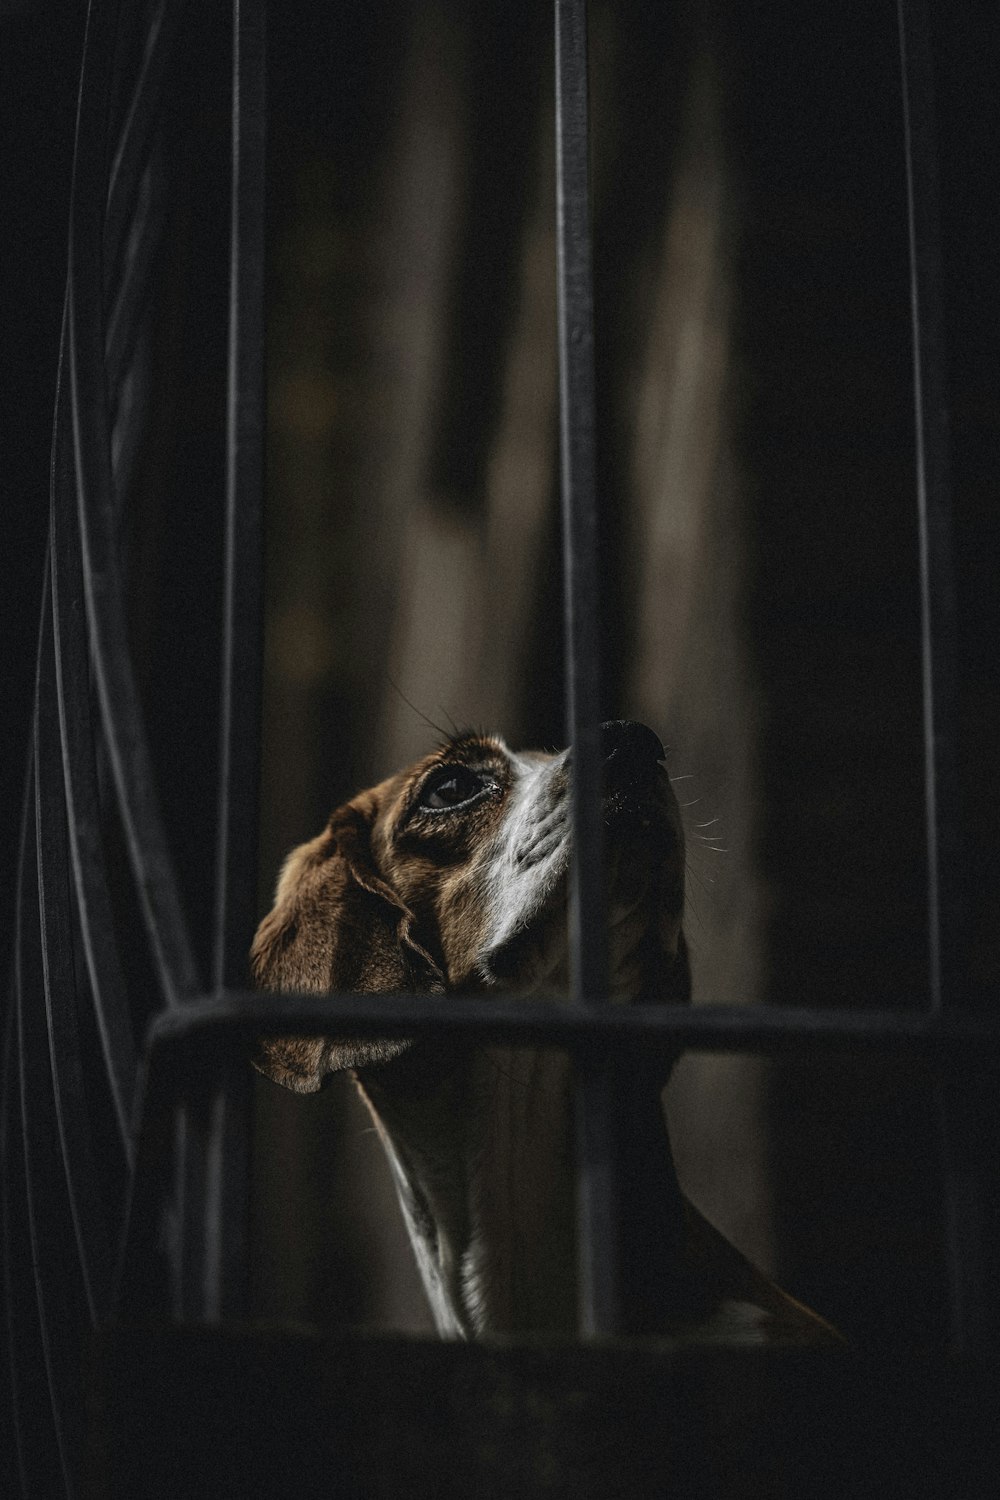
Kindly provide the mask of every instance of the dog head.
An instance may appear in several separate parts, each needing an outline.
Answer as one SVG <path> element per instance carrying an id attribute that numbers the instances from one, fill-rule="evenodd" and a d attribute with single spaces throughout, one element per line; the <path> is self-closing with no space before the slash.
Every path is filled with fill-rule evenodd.
<path id="1" fill-rule="evenodd" d="M 255 979 L 263 988 L 305 991 L 468 993 L 492 988 L 557 989 L 565 984 L 567 879 L 571 850 L 571 753 L 513 752 L 496 736 L 458 735 L 429 757 L 351 800 L 334 814 L 322 835 L 292 852 L 281 873 L 274 907 L 258 929 L 251 955 Z M 683 933 L 684 845 L 680 816 L 657 737 L 642 724 L 618 721 L 602 726 L 606 879 L 611 989 L 617 1001 L 688 1000 L 690 983 Z M 313 1092 L 331 1072 L 388 1063 L 410 1045 L 407 1041 L 342 1041 L 326 1038 L 271 1038 L 262 1040 L 254 1063 L 272 1078 L 299 1092 Z"/>

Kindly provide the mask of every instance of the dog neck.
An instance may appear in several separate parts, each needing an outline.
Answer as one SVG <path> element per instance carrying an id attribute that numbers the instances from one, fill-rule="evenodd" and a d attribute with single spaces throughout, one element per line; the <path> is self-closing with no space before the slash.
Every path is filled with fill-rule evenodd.
<path id="1" fill-rule="evenodd" d="M 437 1329 L 443 1336 L 473 1338 L 530 1331 L 574 1335 L 577 1327 L 576 1230 L 572 1067 L 566 1055 L 554 1049 L 441 1047 L 428 1043 L 415 1045 L 393 1062 L 355 1075 L 382 1139 Z M 612 913 L 610 932 L 610 994 L 624 1005 L 647 996 L 644 949 L 649 923 L 637 903 Z M 565 928 L 555 923 L 556 936 L 539 942 L 526 992 L 566 989 Z M 659 1163 L 671 1160 L 662 1119 L 645 1141 L 650 1193 L 660 1187 Z"/>
<path id="2" fill-rule="evenodd" d="M 388 1066 L 364 1070 L 357 1080 L 383 1141 L 436 1327 L 443 1337 L 466 1339 L 528 1333 L 576 1336 L 577 1318 L 574 1174 L 572 1170 L 572 1090 L 569 1063 L 560 1053 L 522 1049 L 466 1049 L 459 1059 L 427 1056 L 423 1045 Z M 630 1277 L 645 1275 L 648 1299 L 635 1331 L 730 1344 L 841 1344 L 836 1330 L 763 1276 L 680 1194 L 678 1224 L 657 1213 L 677 1190 L 662 1169 L 670 1154 L 654 1118 L 643 1109 L 638 1139 L 643 1155 L 635 1161 L 626 1210 L 636 1243 L 622 1246 Z"/>
<path id="3" fill-rule="evenodd" d="M 529 1330 L 572 1334 L 576 1325 L 576 1293 L 570 1071 L 566 1057 L 558 1052 L 529 1049 L 488 1048 L 465 1051 L 456 1062 L 437 1066 L 438 1078 L 428 1087 L 428 1058 L 363 1072 L 358 1081 L 384 1144 L 436 1326 L 443 1336 L 467 1338 Z"/>

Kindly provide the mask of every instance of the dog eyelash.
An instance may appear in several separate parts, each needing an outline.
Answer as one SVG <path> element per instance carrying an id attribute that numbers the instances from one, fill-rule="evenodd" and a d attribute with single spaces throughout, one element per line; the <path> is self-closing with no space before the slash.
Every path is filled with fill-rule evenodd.
<path id="1" fill-rule="evenodd" d="M 487 778 L 463 766 L 446 765 L 438 768 L 426 779 L 417 794 L 416 808 L 423 811 L 446 812 L 459 810 L 468 806 L 490 790 L 494 784 Z M 458 795 L 455 801 L 441 795 L 453 782 Z"/>

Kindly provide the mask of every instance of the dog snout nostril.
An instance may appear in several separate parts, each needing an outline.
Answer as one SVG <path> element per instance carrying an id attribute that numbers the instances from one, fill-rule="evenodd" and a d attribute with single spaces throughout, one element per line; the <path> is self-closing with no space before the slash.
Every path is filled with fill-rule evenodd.
<path id="1" fill-rule="evenodd" d="M 609 721 L 601 725 L 601 734 L 605 779 L 609 788 L 620 789 L 643 782 L 648 783 L 653 779 L 657 764 L 666 757 L 660 739 L 645 725 L 635 721 Z"/>
<path id="2" fill-rule="evenodd" d="M 652 730 L 640 722 L 619 720 L 606 722 L 601 725 L 601 741 L 605 760 L 610 760 L 617 754 L 623 754 L 637 763 L 645 761 L 659 762 L 665 758 L 665 751 L 659 739 Z"/>

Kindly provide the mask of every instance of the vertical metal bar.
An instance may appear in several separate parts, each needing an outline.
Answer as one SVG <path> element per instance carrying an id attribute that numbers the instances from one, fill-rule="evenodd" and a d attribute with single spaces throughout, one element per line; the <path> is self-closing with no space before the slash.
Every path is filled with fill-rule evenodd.
<path id="1" fill-rule="evenodd" d="M 574 859 L 569 902 L 571 996 L 577 1004 L 601 1003 L 607 996 L 607 946 L 604 907 L 601 793 L 599 618 L 595 452 L 593 312 L 589 186 L 589 147 L 586 0 L 555 0 L 558 306 L 560 373 L 560 413 L 567 703 L 572 750 Z M 578 1218 L 581 1332 L 591 1335 L 618 1332 L 622 1318 L 618 1223 L 618 1178 L 615 1144 L 615 1102 L 612 1073 L 585 1064 L 577 1071 Z"/>
<path id="2" fill-rule="evenodd" d="M 97 1166 L 93 1150 L 80 1046 L 70 900 L 70 862 L 53 659 L 53 633 L 49 592 L 47 588 L 41 633 L 34 730 L 36 798 L 36 855 L 41 937 L 40 951 L 42 995 L 48 1035 L 48 1055 L 55 1129 L 50 1121 L 50 1150 L 58 1149 L 65 1180 L 52 1188 L 64 1191 L 69 1208 L 89 1318 L 95 1326 L 108 1309 L 112 1267 L 110 1236 L 101 1199 Z"/>
<path id="3" fill-rule="evenodd" d="M 50 527 L 50 562 L 56 683 L 69 843 L 81 940 L 117 1127 L 127 1165 L 132 1165 L 132 1106 L 136 1074 L 135 1049 L 127 998 L 115 938 L 97 795 L 85 610 L 70 433 L 63 381 L 66 334 L 65 316 L 57 382 L 51 484 Z"/>
<path id="4" fill-rule="evenodd" d="M 931 1002 L 934 1011 L 963 1002 L 962 939 L 965 921 L 961 891 L 957 756 L 957 689 L 956 612 L 944 321 L 942 301 L 939 192 L 930 37 L 925 0 L 898 0 L 907 183 L 921 601 L 921 624 L 928 865 L 928 919 Z"/>
<path id="5" fill-rule="evenodd" d="M 261 0 L 233 0 L 232 193 L 227 440 L 226 540 L 214 980 L 217 988 L 244 984 L 256 902 L 257 812 L 261 676 L 262 538 L 264 447 L 264 213 L 266 129 L 265 26 Z"/>
<path id="6" fill-rule="evenodd" d="M 34 777 L 29 763 L 23 806 L 15 904 L 16 919 L 9 1008 L 5 1029 L 0 1130 L 0 1228 L 2 1232 L 6 1349 L 10 1382 L 11 1418 L 21 1493 L 58 1493 L 63 1478 L 43 1340 L 43 1330 L 31 1239 L 20 1054 L 24 980 L 22 930 L 31 883 L 28 870 L 33 835 Z"/>
<path id="7" fill-rule="evenodd" d="M 264 286 L 266 133 L 266 34 L 262 0 L 233 0 L 232 125 L 232 165 L 225 582 L 215 928 L 214 977 L 218 989 L 245 983 L 247 958 L 254 926 L 256 895 L 262 621 L 262 548 L 264 456 Z M 199 1184 L 204 1212 L 203 1315 L 210 1319 L 240 1312 L 245 1280 L 245 1238 L 248 1186 L 247 1133 L 250 1095 L 248 1070 L 222 1061 L 206 1108 L 204 1173 Z"/>
<path id="8" fill-rule="evenodd" d="M 154 133 L 176 36 L 186 0 L 160 0 L 146 27 L 144 51 L 127 113 L 109 172 L 105 225 L 105 274 L 108 279 L 118 270 L 126 238 L 130 231 L 130 221 L 141 175 Z"/>
<path id="9" fill-rule="evenodd" d="M 220 1048 L 213 1067 L 214 1086 L 206 1102 L 207 1149 L 202 1187 L 205 1216 L 204 1267 L 202 1294 L 202 1316 L 209 1322 L 245 1316 L 248 1285 L 249 1143 L 251 1108 L 251 1075 L 242 1053 Z"/>
<path id="10" fill-rule="evenodd" d="M 931 37 L 926 0 L 898 0 L 909 241 L 918 526 L 919 533 L 924 755 L 927 840 L 929 984 L 931 1009 L 938 1012 L 968 1003 L 964 959 L 967 919 L 963 893 L 957 736 L 957 635 L 937 149 Z M 944 1218 L 950 1282 L 951 1338 L 956 1350 L 991 1346 L 996 1330 L 988 1326 L 979 1176 L 981 1148 L 968 1092 L 945 1079 L 936 1085 L 944 1174 Z"/>
<path id="11" fill-rule="evenodd" d="M 28 1494 L 29 1478 L 28 1434 L 38 1432 L 41 1425 L 29 1408 L 29 1395 L 46 1382 L 34 1366 L 37 1358 L 37 1329 L 33 1312 L 34 1295 L 29 1283 L 24 1235 L 26 1187 L 21 1177 L 23 1173 L 23 1143 L 19 1137 L 19 1088 L 16 1076 L 17 1017 L 21 1000 L 12 988 L 6 1020 L 0 1089 L 0 1240 L 3 1252 L 3 1344 L 10 1410 L 2 1415 L 7 1430 L 3 1435 L 10 1453 L 11 1478 L 20 1481 L 20 1493 Z M 47 1432 L 45 1446 L 51 1454 L 55 1445 Z"/>
<path id="12" fill-rule="evenodd" d="M 128 256 L 122 264 L 118 281 L 108 293 L 105 339 L 109 416 L 117 415 L 121 402 L 121 388 L 134 357 L 151 291 L 168 211 L 161 180 L 164 168 L 163 151 L 155 150 L 151 156 L 134 209 Z"/>
<path id="13" fill-rule="evenodd" d="M 171 1263 L 173 1316 L 176 1322 L 203 1321 L 205 1301 L 204 1286 L 207 1275 L 204 1250 L 206 1235 L 205 1177 L 207 1144 L 191 1102 L 191 1091 L 186 1089 L 174 1096 L 173 1134 L 175 1167 L 173 1205 L 177 1235 Z"/>
<path id="14" fill-rule="evenodd" d="M 128 1187 L 119 1250 L 114 1303 L 118 1318 L 180 1318 L 182 1273 L 178 1207 L 179 1190 L 176 1182 L 178 1099 L 182 1091 L 182 1080 L 161 1065 L 154 1075 L 152 1057 L 148 1049 L 140 1065 L 137 1085 L 135 1165 Z"/>
<path id="15" fill-rule="evenodd" d="M 67 1221 L 64 1178 L 55 1143 L 52 1117 L 54 1106 L 45 1024 L 41 1004 L 42 941 L 40 891 L 28 892 L 28 881 L 37 871 L 38 806 L 35 776 L 31 776 L 32 814 L 29 820 L 18 901 L 18 920 L 15 938 L 16 1037 L 26 1217 L 33 1274 L 38 1332 L 64 1491 L 73 1494 L 79 1395 L 73 1337 L 76 1320 L 72 1294 L 78 1281 L 75 1257 L 65 1252 L 73 1233 Z"/>
<path id="16" fill-rule="evenodd" d="M 116 6 L 108 0 L 89 0 L 78 106 L 68 257 L 68 375 L 85 593 L 91 634 L 93 669 L 126 841 L 154 962 L 165 1001 L 172 1005 L 199 989 L 197 970 L 156 800 L 155 787 L 131 662 L 118 545 L 105 366 L 104 292 L 102 270 L 103 218 L 106 199 L 105 162 L 106 113 L 116 26 Z"/>
<path id="17" fill-rule="evenodd" d="M 571 905 L 571 982 L 575 999 L 587 1002 L 603 1000 L 607 986 L 607 947 L 603 908 L 601 791 L 599 617 L 595 449 L 593 314 L 588 154 L 589 144 L 585 0 L 556 0 L 557 241 L 561 448 L 568 717 L 573 756 L 575 865 Z"/>

